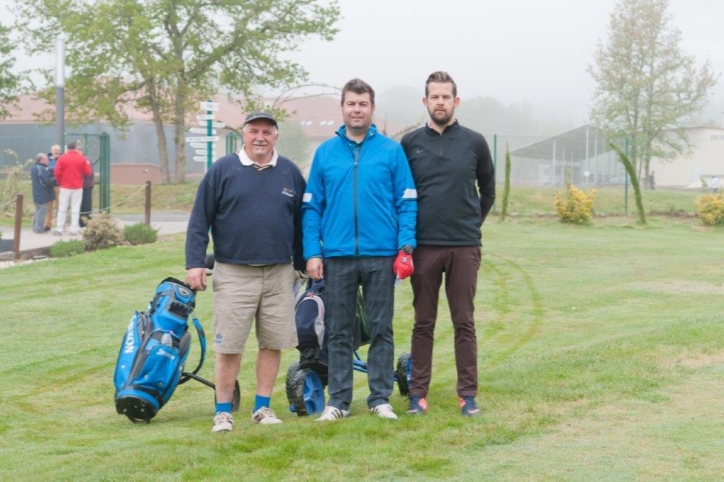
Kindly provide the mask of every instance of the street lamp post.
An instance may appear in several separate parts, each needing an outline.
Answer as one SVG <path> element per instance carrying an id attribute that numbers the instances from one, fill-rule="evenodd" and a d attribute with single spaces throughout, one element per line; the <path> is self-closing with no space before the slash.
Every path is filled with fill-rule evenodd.
<path id="1" fill-rule="evenodd" d="M 65 75 L 64 71 L 65 67 L 65 36 L 62 34 L 56 38 L 56 142 L 63 150 L 64 144 L 64 95 Z"/>

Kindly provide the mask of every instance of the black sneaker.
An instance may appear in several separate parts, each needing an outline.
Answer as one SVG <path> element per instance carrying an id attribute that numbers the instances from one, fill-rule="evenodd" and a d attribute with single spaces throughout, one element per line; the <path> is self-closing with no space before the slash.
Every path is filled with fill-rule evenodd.
<path id="1" fill-rule="evenodd" d="M 427 404 L 425 398 L 413 396 L 410 396 L 409 401 L 409 405 L 406 413 L 410 415 L 424 415 L 427 411 Z"/>
<path id="2" fill-rule="evenodd" d="M 470 396 L 459 397 L 459 404 L 461 409 L 461 413 L 463 416 L 472 417 L 480 415 L 481 412 L 476 403 L 475 398 L 476 397 Z"/>

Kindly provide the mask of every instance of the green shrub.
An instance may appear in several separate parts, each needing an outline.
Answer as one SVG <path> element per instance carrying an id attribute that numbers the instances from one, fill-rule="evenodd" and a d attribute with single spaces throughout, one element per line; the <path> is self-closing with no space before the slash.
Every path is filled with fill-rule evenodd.
<path id="1" fill-rule="evenodd" d="M 87 224 L 83 233 L 83 241 L 85 244 L 86 250 L 90 251 L 112 247 L 126 244 L 123 231 L 109 213 L 102 213 L 93 217 Z"/>
<path id="2" fill-rule="evenodd" d="M 720 193 L 703 195 L 698 197 L 695 202 L 698 216 L 702 221 L 705 224 L 713 226 L 716 225 L 724 225 L 724 199 L 722 196 L 721 191 Z"/>
<path id="3" fill-rule="evenodd" d="M 555 208 L 560 219 L 563 223 L 584 224 L 589 223 L 593 215 L 593 211 L 592 207 L 596 192 L 596 190 L 591 190 L 588 194 L 577 188 L 568 180 L 566 180 L 566 197 L 562 196 L 560 191 L 557 191 L 555 201 Z"/>
<path id="4" fill-rule="evenodd" d="M 73 239 L 66 241 L 60 241 L 53 244 L 50 248 L 49 253 L 51 257 L 57 258 L 68 257 L 77 254 L 81 254 L 85 252 L 85 244 L 79 240 Z"/>
<path id="5" fill-rule="evenodd" d="M 154 243 L 157 239 L 157 230 L 144 223 L 138 223 L 124 227 L 123 231 L 125 239 L 129 244 L 134 245 L 149 244 Z"/>

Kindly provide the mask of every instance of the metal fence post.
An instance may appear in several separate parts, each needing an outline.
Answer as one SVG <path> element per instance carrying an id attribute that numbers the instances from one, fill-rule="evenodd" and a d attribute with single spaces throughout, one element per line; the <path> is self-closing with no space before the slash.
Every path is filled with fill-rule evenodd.
<path id="1" fill-rule="evenodd" d="M 630 177 L 626 173 L 624 185 L 625 189 L 625 216 L 628 216 L 628 178 Z M 627 136 L 625 139 L 625 152 L 627 159 L 629 156 L 629 139 Z"/>
<path id="2" fill-rule="evenodd" d="M 100 184 L 99 195 L 100 211 L 103 212 L 110 213 L 110 179 L 111 175 L 110 170 L 110 135 L 104 132 L 100 136 Z"/>
<path id="3" fill-rule="evenodd" d="M 497 178 L 498 171 L 497 170 L 497 141 L 498 137 L 497 134 L 494 134 L 493 139 L 493 161 L 495 177 Z M 496 206 L 496 202 L 494 201 L 492 208 L 493 213 L 496 214 L 497 211 Z"/>
<path id="4" fill-rule="evenodd" d="M 23 194 L 17 194 L 16 199 L 16 209 L 15 218 L 13 247 L 14 255 L 16 259 L 19 257 L 20 247 L 20 242 L 22 222 L 23 204 Z"/>
<path id="5" fill-rule="evenodd" d="M 151 221 L 151 191 L 152 181 L 146 181 L 145 192 L 145 212 L 144 221 L 146 225 L 150 225 Z"/>

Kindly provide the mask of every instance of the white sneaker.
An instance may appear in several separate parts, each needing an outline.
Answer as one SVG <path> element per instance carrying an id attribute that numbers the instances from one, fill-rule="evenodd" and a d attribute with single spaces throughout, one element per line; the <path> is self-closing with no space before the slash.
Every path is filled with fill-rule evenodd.
<path id="1" fill-rule="evenodd" d="M 214 425 L 212 428 L 212 433 L 223 432 L 228 432 L 232 431 L 233 425 L 233 419 L 232 415 L 228 412 L 219 412 L 214 418 Z"/>
<path id="2" fill-rule="evenodd" d="M 272 409 L 268 407 L 262 407 L 251 415 L 252 421 L 256 423 L 263 424 L 277 424 L 282 423 L 282 420 L 278 419 Z"/>
<path id="3" fill-rule="evenodd" d="M 349 410 L 342 410 L 332 406 L 326 406 L 322 414 L 319 418 L 315 420 L 317 422 L 332 421 L 344 418 L 349 416 Z"/>
<path id="4" fill-rule="evenodd" d="M 370 409 L 370 411 L 380 417 L 380 418 L 396 420 L 398 419 L 397 415 L 395 414 L 391 405 L 389 404 L 380 404 Z"/>

